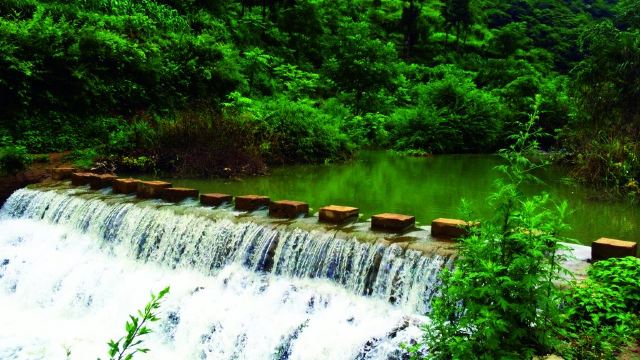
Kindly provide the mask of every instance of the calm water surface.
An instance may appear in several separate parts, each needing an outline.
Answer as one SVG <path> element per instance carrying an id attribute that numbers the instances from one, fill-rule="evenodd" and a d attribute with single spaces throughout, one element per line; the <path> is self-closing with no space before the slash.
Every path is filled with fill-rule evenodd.
<path id="1" fill-rule="evenodd" d="M 220 192 L 236 195 L 257 194 L 270 196 L 272 200 L 286 199 L 309 202 L 314 214 L 320 206 L 332 204 L 358 207 L 365 220 L 375 213 L 394 212 L 415 215 L 419 224 L 429 224 L 432 219 L 440 217 L 459 217 L 460 200 L 464 198 L 468 200 L 477 214 L 485 217 L 491 211 L 486 202 L 497 174 L 493 168 L 500 163 L 499 157 L 488 155 L 441 155 L 428 158 L 399 157 L 385 152 L 362 152 L 355 161 L 342 164 L 290 166 L 271 169 L 270 175 L 239 180 L 217 179 L 177 179 L 173 181 L 174 185 L 198 188 L 202 192 Z M 566 235 L 586 244 L 602 236 L 637 241 L 640 237 L 640 207 L 625 203 L 618 203 L 595 200 L 593 192 L 567 180 L 563 169 L 551 168 L 538 175 L 546 182 L 544 187 L 529 190 L 545 190 L 560 200 L 567 200 L 573 212 L 568 220 L 572 228 Z"/>

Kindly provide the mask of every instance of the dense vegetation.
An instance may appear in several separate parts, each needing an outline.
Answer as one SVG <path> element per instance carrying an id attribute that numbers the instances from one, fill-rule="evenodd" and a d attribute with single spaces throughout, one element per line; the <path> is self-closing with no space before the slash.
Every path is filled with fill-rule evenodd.
<path id="1" fill-rule="evenodd" d="M 132 0 L 5 0 L 0 6 L 0 146 L 24 149 L 31 153 L 74 150 L 74 159 L 84 161 L 106 156 L 122 169 L 160 170 L 207 175 L 226 175 L 237 172 L 260 173 L 266 164 L 331 161 L 346 158 L 358 147 L 376 147 L 427 153 L 491 152 L 506 144 L 516 122 L 524 120 L 537 94 L 540 100 L 540 123 L 549 135 L 541 142 L 546 149 L 563 149 L 581 177 L 602 185 L 634 185 L 640 166 L 635 154 L 637 139 L 625 131 L 637 128 L 639 108 L 634 100 L 640 88 L 638 70 L 638 1 L 527 0 L 523 1 L 465 0 L 428 1 L 366 0 L 351 1 L 317 0 L 306 1 Z M 607 159 L 601 155 L 611 147 L 616 147 Z M 598 137 L 584 130 L 596 127 Z M 598 168 L 598 179 L 588 177 Z"/>
<path id="2" fill-rule="evenodd" d="M 533 131 L 535 112 L 522 131 L 512 137 L 515 141 L 509 149 L 499 151 L 506 164 L 497 168 L 503 174 L 496 182 L 496 191 L 487 199 L 495 210 L 494 217 L 468 221 L 468 236 L 461 239 L 460 252 L 453 270 L 444 270 L 440 276 L 442 282 L 441 293 L 433 304 L 432 322 L 425 325 L 424 340 L 408 347 L 413 359 L 528 359 L 545 354 L 558 354 L 567 359 L 614 359 L 626 345 L 640 345 L 640 283 L 636 280 L 640 275 L 640 258 L 630 257 L 596 262 L 588 271 L 588 279 L 578 285 L 561 265 L 565 259 L 561 234 L 567 228 L 564 219 L 568 211 L 566 202 L 557 204 L 545 193 L 528 197 L 523 194 L 522 187 L 525 183 L 538 180 L 532 174 L 533 170 L 547 164 L 532 162 L 529 155 L 537 151 L 538 144 L 535 139 L 540 131 Z"/>

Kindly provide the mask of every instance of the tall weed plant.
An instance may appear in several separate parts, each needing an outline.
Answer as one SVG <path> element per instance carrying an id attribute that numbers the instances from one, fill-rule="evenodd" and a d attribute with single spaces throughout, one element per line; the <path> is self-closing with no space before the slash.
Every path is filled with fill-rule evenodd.
<path id="1" fill-rule="evenodd" d="M 529 156 L 537 151 L 540 131 L 534 129 L 538 115 L 538 107 L 533 113 L 519 132 L 512 136 L 513 145 L 499 152 L 505 163 L 495 169 L 502 175 L 495 183 L 495 190 L 488 200 L 495 210 L 493 218 L 481 219 L 480 224 L 469 228 L 469 236 L 461 240 L 459 256 L 452 271 L 443 271 L 441 293 L 433 305 L 432 322 L 425 326 L 423 341 L 409 348 L 413 359 L 425 357 L 432 359 L 522 359 L 553 352 L 559 344 L 557 330 L 562 320 L 560 312 L 561 296 L 556 284 L 563 282 L 565 271 L 561 265 L 560 233 L 568 228 L 563 219 L 568 211 L 566 203 L 556 204 L 547 193 L 527 197 L 522 190 L 524 184 L 539 181 L 532 173 L 546 163 L 533 163 Z"/>

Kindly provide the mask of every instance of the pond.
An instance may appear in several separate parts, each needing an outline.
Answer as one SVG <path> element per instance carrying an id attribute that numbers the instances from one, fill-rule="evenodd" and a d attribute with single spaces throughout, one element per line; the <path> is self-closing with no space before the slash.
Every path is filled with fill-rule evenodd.
<path id="1" fill-rule="evenodd" d="M 440 217 L 460 217 L 460 203 L 463 198 L 469 201 L 476 214 L 483 216 L 491 214 L 486 199 L 498 174 L 493 168 L 501 162 L 500 158 L 492 155 L 441 155 L 423 158 L 403 157 L 380 151 L 360 152 L 355 160 L 341 164 L 289 166 L 273 168 L 268 176 L 234 179 L 174 179 L 174 186 L 195 187 L 203 193 L 218 192 L 236 195 L 256 194 L 270 196 L 272 200 L 297 200 L 309 203 L 313 214 L 321 206 L 332 204 L 358 207 L 364 220 L 377 213 L 390 212 L 414 215 L 419 224 L 428 225 L 432 219 Z M 546 185 L 528 189 L 532 193 L 538 190 L 548 191 L 557 201 L 566 200 L 573 211 L 568 220 L 572 229 L 563 235 L 576 239 L 579 243 L 588 244 L 600 237 L 609 237 L 633 241 L 640 239 L 640 211 L 637 206 L 624 202 L 610 202 L 597 200 L 594 192 L 568 180 L 563 169 L 555 167 L 544 170 L 539 175 Z"/>

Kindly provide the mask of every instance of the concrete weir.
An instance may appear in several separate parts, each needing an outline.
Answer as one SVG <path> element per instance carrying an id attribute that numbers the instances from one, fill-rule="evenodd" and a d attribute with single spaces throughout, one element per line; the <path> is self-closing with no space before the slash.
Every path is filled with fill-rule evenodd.
<path id="1" fill-rule="evenodd" d="M 211 210 L 229 212 L 224 209 L 213 209 L 233 202 L 235 210 L 243 212 L 242 219 L 260 224 L 264 223 L 273 226 L 283 226 L 282 223 L 273 223 L 269 218 L 294 220 L 289 226 L 308 231 L 326 231 L 334 227 L 338 232 L 336 236 L 352 237 L 361 242 L 378 243 L 387 246 L 393 244 L 405 250 L 414 250 L 427 254 L 445 254 L 452 257 L 456 252 L 457 243 L 450 241 L 467 235 L 470 226 L 479 226 L 479 223 L 471 223 L 458 219 L 439 218 L 432 221 L 431 226 L 416 226 L 415 216 L 390 213 L 383 213 L 372 216 L 370 223 L 358 222 L 359 209 L 355 207 L 336 205 L 330 205 L 319 208 L 318 217 L 309 217 L 309 204 L 300 201 L 284 200 L 272 201 L 268 196 L 258 195 L 248 195 L 236 196 L 219 193 L 207 193 L 199 196 L 202 211 Z M 114 193 L 135 194 L 138 199 L 162 199 L 166 201 L 177 203 L 188 198 L 198 198 L 199 193 L 198 189 L 180 188 L 173 188 L 171 183 L 162 181 L 144 181 L 130 178 L 124 179 L 109 175 L 78 172 L 72 172 L 70 176 L 72 186 L 90 185 L 93 190 L 112 185 Z M 591 248 L 580 245 L 571 245 L 571 251 L 577 259 L 571 267 L 578 275 L 586 269 L 586 261 L 592 257 L 594 261 L 612 257 L 637 256 L 637 244 L 633 242 L 603 238 L 594 242 Z M 265 218 L 263 214 L 250 212 L 269 208 L 269 217 Z M 67 174 L 67 169 L 59 172 Z M 591 256 L 585 255 L 589 251 Z"/>

